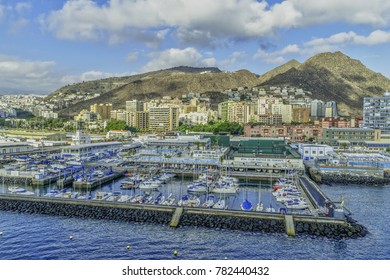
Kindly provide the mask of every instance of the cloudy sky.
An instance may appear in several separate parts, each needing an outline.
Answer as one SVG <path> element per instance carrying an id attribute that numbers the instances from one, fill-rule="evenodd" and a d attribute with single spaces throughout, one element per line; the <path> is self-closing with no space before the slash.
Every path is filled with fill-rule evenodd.
<path id="1" fill-rule="evenodd" d="M 390 1 L 386 0 L 272 0 L 261 1 L 251 0 L 71 0 L 31 0 L 27 1 L 9 0 L 0 0 L 0 88 L 14 88 L 36 92 L 48 93 L 66 84 L 114 76 L 128 75 L 183 65 L 203 67 L 214 66 L 227 71 L 247 69 L 259 75 L 293 58 L 302 62 L 316 53 L 340 50 L 349 56 L 360 60 L 371 69 L 390 78 Z"/>

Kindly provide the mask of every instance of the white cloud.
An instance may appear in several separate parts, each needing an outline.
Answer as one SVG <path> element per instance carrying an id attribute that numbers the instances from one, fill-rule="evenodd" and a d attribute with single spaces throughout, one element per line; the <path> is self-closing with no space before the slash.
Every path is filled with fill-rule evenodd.
<path id="1" fill-rule="evenodd" d="M 116 77 L 133 75 L 134 73 L 127 72 L 121 73 L 114 73 L 92 70 L 90 71 L 84 72 L 78 75 L 67 75 L 61 78 L 60 82 L 64 84 L 68 84 L 79 83 L 79 82 L 95 80 L 108 78 L 112 77 Z"/>
<path id="2" fill-rule="evenodd" d="M 19 13 L 21 13 L 26 10 L 30 10 L 32 8 L 32 4 L 31 3 L 23 2 L 17 2 L 15 6 L 15 10 Z"/>
<path id="3" fill-rule="evenodd" d="M 390 32 L 379 30 L 375 30 L 367 36 L 359 35 L 352 31 L 348 32 L 342 32 L 331 36 L 327 38 L 320 38 L 314 39 L 304 44 L 306 46 L 333 45 L 349 45 L 353 44 L 360 45 L 375 45 L 382 44 L 390 42 Z"/>
<path id="4" fill-rule="evenodd" d="M 59 38 L 74 40 L 106 40 L 113 44 L 130 39 L 148 42 L 152 40 L 164 41 L 169 30 L 174 32 L 181 43 L 188 45 L 216 46 L 230 40 L 265 37 L 274 35 L 275 31 L 324 23 L 339 22 L 377 26 L 388 26 L 390 22 L 390 1 L 386 0 L 332 0 L 318 0 L 314 1 L 300 0 L 287 0 L 270 5 L 266 1 L 246 0 L 199 0 L 195 1 L 173 0 L 158 1 L 150 0 L 135 0 L 131 1 L 113 0 L 101 5 L 91 0 L 68 0 L 61 9 L 53 11 L 42 18 L 42 25 Z"/>
<path id="5" fill-rule="evenodd" d="M 24 90 L 39 91 L 47 91 L 52 89 L 57 85 L 57 80 L 52 75 L 52 70 L 55 64 L 53 61 L 38 61 L 24 60 L 20 58 L 0 55 L 0 83 L 3 87 L 14 88 L 19 88 Z"/>
<path id="6" fill-rule="evenodd" d="M 139 53 L 138 51 L 135 51 L 133 52 L 128 53 L 126 60 L 129 62 L 135 62 L 137 59 L 138 61 Z"/>
<path id="7" fill-rule="evenodd" d="M 286 61 L 285 56 L 292 54 L 298 54 L 306 56 L 311 56 L 323 52 L 328 52 L 342 49 L 344 47 L 350 45 L 364 45 L 368 46 L 389 43 L 390 41 L 390 33 L 382 30 L 375 30 L 366 36 L 357 34 L 354 32 L 343 32 L 332 35 L 326 38 L 316 38 L 304 43 L 300 46 L 296 44 L 286 46 L 282 50 L 271 52 L 267 52 L 261 49 L 259 49 L 253 57 L 253 59 L 262 59 L 264 62 L 272 64 L 279 64 Z"/>
<path id="8" fill-rule="evenodd" d="M 143 72 L 145 72 L 163 69 L 180 66 L 206 67 L 211 67 L 216 65 L 216 61 L 215 58 L 203 58 L 203 55 L 194 48 L 188 48 L 182 49 L 173 48 L 158 52 L 153 52 L 148 55 L 151 59 L 142 69 Z"/>
<path id="9" fill-rule="evenodd" d="M 4 6 L 0 5 L 0 23 L 3 19 L 4 15 L 4 10 L 5 10 Z"/>
<path id="10" fill-rule="evenodd" d="M 228 57 L 230 58 L 225 59 L 218 63 L 218 67 L 219 66 L 224 69 L 234 67 L 236 68 L 237 67 L 245 64 L 246 52 L 244 51 L 235 51 Z"/>

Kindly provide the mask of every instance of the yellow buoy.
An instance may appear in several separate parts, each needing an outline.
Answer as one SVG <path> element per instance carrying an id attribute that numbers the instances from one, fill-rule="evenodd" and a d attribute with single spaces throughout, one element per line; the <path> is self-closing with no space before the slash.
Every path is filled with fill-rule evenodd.
<path id="1" fill-rule="evenodd" d="M 127 249 L 130 250 L 131 246 L 127 246 Z"/>
<path id="2" fill-rule="evenodd" d="M 173 256 L 177 256 L 178 253 L 175 249 L 173 253 L 175 255 Z"/>

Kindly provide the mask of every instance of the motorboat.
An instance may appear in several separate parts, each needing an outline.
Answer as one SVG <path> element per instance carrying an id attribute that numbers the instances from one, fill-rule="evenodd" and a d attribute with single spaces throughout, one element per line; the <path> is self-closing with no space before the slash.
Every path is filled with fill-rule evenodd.
<path id="1" fill-rule="evenodd" d="M 207 187 L 206 183 L 195 183 L 187 186 L 187 191 L 189 192 L 202 193 L 206 193 L 208 191 L 208 187 Z"/>
<path id="2" fill-rule="evenodd" d="M 237 193 L 239 188 L 238 187 L 234 185 L 224 184 L 218 185 L 220 184 L 215 184 L 212 190 L 213 193 L 222 194 L 235 194 Z"/>
<path id="3" fill-rule="evenodd" d="M 121 192 L 113 192 L 112 195 L 107 198 L 106 201 L 114 202 L 118 201 L 121 195 Z"/>
<path id="4" fill-rule="evenodd" d="M 120 196 L 117 201 L 120 202 L 127 202 L 131 200 L 131 196 L 127 195 L 120 195 Z"/>
<path id="5" fill-rule="evenodd" d="M 8 189 L 12 194 L 25 195 L 35 195 L 35 193 L 19 187 L 9 187 Z"/>
<path id="6" fill-rule="evenodd" d="M 145 181 L 141 183 L 140 182 L 139 189 L 144 190 L 153 190 L 158 188 L 161 184 L 160 180 L 159 182 L 148 180 L 149 181 Z"/>
<path id="7" fill-rule="evenodd" d="M 108 192 L 97 191 L 94 198 L 92 199 L 95 200 L 107 200 L 111 195 L 112 197 L 112 193 Z"/>

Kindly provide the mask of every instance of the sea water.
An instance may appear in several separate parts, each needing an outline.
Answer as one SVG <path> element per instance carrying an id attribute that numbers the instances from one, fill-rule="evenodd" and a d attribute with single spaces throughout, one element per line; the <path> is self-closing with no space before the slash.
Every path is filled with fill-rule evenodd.
<path id="1" fill-rule="evenodd" d="M 22 259 L 27 260 L 39 259 L 43 260 L 118 259 L 174 259 L 173 250 L 180 252 L 180 259 L 278 259 L 283 260 L 296 259 L 313 260 L 344 259 L 353 260 L 390 259 L 390 247 L 388 214 L 390 210 L 390 188 L 355 185 L 334 185 L 330 186 L 324 185 L 320 186 L 330 198 L 336 201 L 344 200 L 346 205 L 353 213 L 353 218 L 368 228 L 369 233 L 366 237 L 354 239 L 336 240 L 319 237 L 301 236 L 289 237 L 285 234 L 258 233 L 195 227 L 180 227 L 175 229 L 165 225 L 63 217 L 0 211 L 0 260 Z M 257 189 L 252 189 L 252 199 L 256 198 Z"/>

